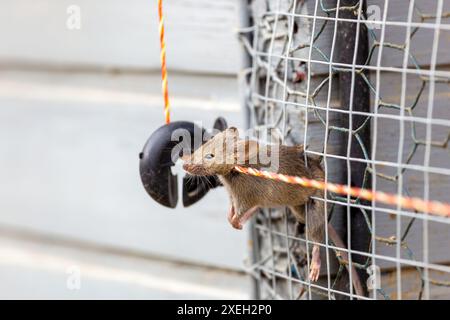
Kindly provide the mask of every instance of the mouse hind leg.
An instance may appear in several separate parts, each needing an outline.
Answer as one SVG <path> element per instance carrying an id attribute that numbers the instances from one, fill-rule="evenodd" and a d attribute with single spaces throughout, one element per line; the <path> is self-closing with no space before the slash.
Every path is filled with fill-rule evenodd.
<path id="1" fill-rule="evenodd" d="M 320 273 L 321 264 L 320 251 L 320 244 L 324 244 L 324 236 L 326 223 L 325 218 L 324 209 L 324 205 L 323 201 L 312 199 L 310 202 L 311 204 L 307 213 L 307 230 L 309 239 L 315 242 L 313 246 L 312 253 L 310 269 L 310 279 L 313 281 L 317 281 L 319 277 Z"/>
<path id="2" fill-rule="evenodd" d="M 310 204 L 306 213 L 305 212 L 305 206 L 303 205 L 292 207 L 291 210 L 299 222 L 306 223 L 306 227 L 308 240 L 315 242 L 313 245 L 310 263 L 310 269 L 309 278 L 313 281 L 317 281 L 320 274 L 321 263 L 320 252 L 320 247 L 319 243 L 323 244 L 325 223 L 324 206 L 322 201 L 318 200 L 310 200 Z"/>

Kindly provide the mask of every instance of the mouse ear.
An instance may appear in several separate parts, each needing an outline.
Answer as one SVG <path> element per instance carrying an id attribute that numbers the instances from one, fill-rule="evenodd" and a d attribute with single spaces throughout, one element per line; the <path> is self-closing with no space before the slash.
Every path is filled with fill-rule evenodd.
<path id="1" fill-rule="evenodd" d="M 237 142 L 235 156 L 236 154 L 236 163 L 239 164 L 257 164 L 258 155 L 259 149 L 259 145 L 257 141 L 251 140 L 241 140 Z"/>
<path id="2" fill-rule="evenodd" d="M 218 117 L 215 121 L 213 127 L 213 129 L 220 131 L 223 131 L 227 129 L 228 125 L 226 121 L 223 117 Z"/>
<path id="3" fill-rule="evenodd" d="M 232 134 L 237 136 L 238 138 L 239 136 L 239 132 L 237 128 L 235 127 L 228 127 L 230 128 L 226 129 L 227 132 L 232 133 Z"/>

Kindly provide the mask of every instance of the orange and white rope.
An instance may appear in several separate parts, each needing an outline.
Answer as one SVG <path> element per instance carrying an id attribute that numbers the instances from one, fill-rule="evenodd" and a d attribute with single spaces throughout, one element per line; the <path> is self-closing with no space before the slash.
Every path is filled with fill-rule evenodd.
<path id="1" fill-rule="evenodd" d="M 164 18 L 163 13 L 162 0 L 158 0 L 159 27 L 160 47 L 161 70 L 162 78 L 162 91 L 164 99 L 164 110 L 165 120 L 166 124 L 170 123 L 170 107 L 168 89 L 167 71 L 166 64 L 166 47 L 164 37 L 165 32 L 164 27 Z"/>
<path id="2" fill-rule="evenodd" d="M 287 183 L 300 185 L 304 187 L 313 188 L 322 190 L 326 189 L 337 194 L 344 195 L 348 195 L 370 201 L 374 200 L 383 203 L 390 205 L 399 205 L 406 209 L 416 210 L 421 212 L 444 217 L 450 217 L 450 204 L 448 204 L 436 201 L 424 201 L 424 199 L 407 197 L 376 191 L 332 183 L 328 183 L 303 177 L 285 175 L 276 173 L 238 166 L 233 169 L 241 173 L 274 180 L 281 181 Z"/>

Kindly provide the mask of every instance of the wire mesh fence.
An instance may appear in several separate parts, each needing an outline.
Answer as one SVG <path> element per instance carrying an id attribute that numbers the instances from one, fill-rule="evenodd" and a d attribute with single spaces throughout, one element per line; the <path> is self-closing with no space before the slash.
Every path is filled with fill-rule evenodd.
<path id="1" fill-rule="evenodd" d="M 450 0 L 371 1 L 344 0 L 250 0 L 244 7 L 248 15 L 248 25 L 240 30 L 240 39 L 250 62 L 243 73 L 246 85 L 245 104 L 249 127 L 268 139 L 276 136 L 282 144 L 305 144 L 305 163 L 312 157 L 320 157 L 325 171 L 325 181 L 335 182 L 429 200 L 448 201 L 447 193 L 450 188 L 450 112 L 448 101 L 450 94 Z M 339 233 L 350 253 L 348 261 L 343 259 L 325 232 L 325 241 L 321 244 L 322 268 L 320 281 L 312 282 L 307 278 L 312 243 L 305 232 L 306 226 L 298 224 L 286 208 L 262 210 L 252 225 L 253 263 L 249 269 L 255 280 L 255 297 L 265 299 L 413 299 L 450 298 L 450 219 L 438 217 L 350 197 L 342 197 L 326 191 L 324 197 L 315 200 L 325 202 L 325 218 Z M 352 285 L 352 275 L 347 273 L 345 265 L 355 266 L 366 288 L 365 296 L 357 296 Z"/>

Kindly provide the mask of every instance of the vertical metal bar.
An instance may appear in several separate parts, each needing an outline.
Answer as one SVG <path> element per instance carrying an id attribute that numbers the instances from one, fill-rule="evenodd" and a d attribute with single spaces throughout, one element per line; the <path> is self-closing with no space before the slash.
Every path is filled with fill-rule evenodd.
<path id="1" fill-rule="evenodd" d="M 332 1 L 336 8 L 335 19 L 333 29 L 333 35 L 330 54 L 330 62 L 328 68 L 328 72 L 329 82 L 328 87 L 326 107 L 325 130 L 324 137 L 323 160 L 325 177 L 324 181 L 328 184 L 328 176 L 329 174 L 327 160 L 328 145 L 329 131 L 329 112 L 331 105 L 331 100 L 333 84 L 333 64 L 334 54 L 336 46 L 337 32 L 338 22 L 340 10 L 340 0 Z M 325 230 L 325 244 L 326 252 L 327 274 L 327 279 L 328 299 L 331 300 L 331 279 L 330 256 L 328 228 L 329 221 L 328 220 L 328 196 L 329 198 L 328 190 L 324 190 L 324 200 L 325 222 L 326 225 Z"/>
<path id="2" fill-rule="evenodd" d="M 283 116 L 282 139 L 282 143 L 285 143 L 287 116 L 287 107 L 286 102 L 288 98 L 287 92 L 288 70 L 290 52 L 292 44 L 292 40 L 294 31 L 294 23 L 295 25 L 294 15 L 296 12 L 296 1 L 293 2 L 292 9 L 292 14 L 289 18 L 288 29 L 288 41 L 285 54 L 284 77 L 283 81 L 284 85 L 283 90 Z M 285 215 L 286 245 L 286 251 L 288 263 L 288 271 L 289 281 L 288 279 L 289 299 L 292 300 L 293 298 L 293 293 L 291 263 L 291 259 L 289 242 L 289 233 L 287 213 L 286 207 L 284 211 Z"/>
<path id="3" fill-rule="evenodd" d="M 357 31 L 358 25 L 356 21 L 358 17 L 353 10 L 342 10 L 339 18 L 346 19 L 352 19 L 356 22 L 339 21 L 338 44 L 339 44 L 338 57 L 338 62 L 348 64 L 353 64 L 364 65 L 368 55 L 369 47 L 367 28 L 364 24 L 359 24 L 360 31 L 357 37 Z M 343 109 L 351 111 L 355 111 L 370 112 L 370 91 L 362 76 L 356 72 L 347 72 L 343 71 L 339 72 L 340 94 L 340 104 Z M 370 240 L 370 233 L 364 217 L 359 208 L 349 208 L 350 214 L 348 223 L 351 229 L 347 231 L 347 237 L 351 238 L 350 249 L 361 251 L 368 251 Z M 343 166 L 343 177 L 350 176 L 352 180 L 348 182 L 353 186 L 362 187 L 364 183 L 364 175 L 367 164 L 360 162 L 352 162 L 348 161 L 348 167 Z M 351 139 L 351 132 L 349 136 L 343 139 L 342 144 L 343 149 L 341 154 L 348 155 L 353 158 L 365 158 L 360 145 L 356 139 Z M 355 115 L 350 113 L 348 117 L 342 117 L 342 127 L 354 130 L 360 127 L 365 120 L 365 116 Z M 360 137 L 363 144 L 369 151 L 371 146 L 370 129 L 369 123 L 360 132 Z M 365 291 L 367 295 L 366 283 L 367 273 L 363 270 L 357 270 Z M 357 5 L 360 1 L 358 0 L 341 0 L 341 6 L 349 7 Z M 352 255 L 348 258 L 358 263 L 365 263 L 366 258 L 360 255 Z M 361 10 L 365 13 L 365 2 L 361 1 Z M 370 188 L 370 180 L 365 185 L 366 188 Z M 363 71 L 368 78 L 368 72 Z M 354 82 L 354 87 L 352 90 L 352 82 Z M 356 53 L 356 61 L 353 60 Z"/>
<path id="4" fill-rule="evenodd" d="M 250 125 L 250 112 L 247 103 L 247 96 L 249 88 L 246 87 L 245 82 L 245 75 L 240 75 L 244 78 L 240 82 L 240 92 L 241 106 L 243 110 L 244 122 L 244 126 L 248 129 Z M 238 2 L 239 20 L 240 28 L 243 29 L 247 28 L 251 26 L 251 18 L 249 12 L 250 0 L 242 0 Z M 245 70 L 251 67 L 252 63 L 252 58 L 251 56 L 243 45 L 241 45 L 241 54 L 240 56 L 241 60 L 240 64 L 241 66 L 241 70 Z M 242 36 L 247 38 L 249 41 L 249 43 L 252 43 L 251 34 L 246 31 Z"/>
<path id="5" fill-rule="evenodd" d="M 386 22 L 389 4 L 389 0 L 384 0 L 384 9 L 381 27 L 381 34 L 378 55 L 376 65 L 376 84 L 374 104 L 373 115 L 373 127 L 372 138 L 373 138 L 371 159 L 375 161 L 376 159 L 377 144 L 378 138 L 378 107 L 381 101 L 380 91 L 381 89 L 381 60 L 383 56 L 383 52 L 385 41 Z M 376 217 L 375 213 L 376 205 L 376 201 L 372 200 L 372 207 L 371 222 L 372 228 L 371 233 L 372 257 L 371 262 L 373 267 L 377 267 L 375 257 L 377 248 L 376 237 Z M 373 288 L 373 299 L 377 300 L 377 289 L 378 291 L 377 283 L 382 280 L 377 278 L 381 276 L 374 268 L 373 270 L 375 277 L 375 282 Z M 372 166 L 372 186 L 373 190 L 377 190 L 377 169 L 375 163 Z"/>
<path id="6" fill-rule="evenodd" d="M 406 29 L 405 44 L 406 44 L 403 59 L 402 85 L 400 107 L 400 114 L 401 118 L 399 121 L 399 144 L 397 158 L 397 162 L 398 166 L 397 171 L 398 180 L 397 191 L 398 195 L 402 195 L 403 187 L 403 176 L 401 166 L 403 159 L 403 151 L 405 139 L 405 127 L 404 120 L 406 104 L 407 77 L 406 72 L 408 64 L 410 49 L 411 23 L 413 18 L 414 0 L 411 0 L 410 3 L 408 13 L 408 24 Z M 396 257 L 399 261 L 401 258 L 401 236 L 402 230 L 401 226 L 402 218 L 400 214 L 397 214 L 396 219 Z M 401 264 L 398 260 L 396 264 L 397 282 L 397 299 L 402 300 L 402 273 Z M 401 210 L 400 205 L 397 205 L 397 210 Z"/>
<path id="7" fill-rule="evenodd" d="M 319 2 L 317 0 L 314 7 L 313 24 L 311 30 L 311 39 L 309 45 L 307 68 L 306 96 L 305 103 L 306 107 L 305 118 L 305 125 L 303 135 L 303 145 L 305 148 L 304 159 L 306 167 L 308 167 L 308 152 L 307 148 L 308 144 L 308 127 L 309 123 L 308 110 L 310 104 L 311 86 L 311 78 L 312 80 L 311 69 L 312 51 L 314 43 L 314 36 L 316 32 L 317 20 L 317 14 L 319 6 Z M 306 238 L 306 253 L 308 270 L 310 270 L 311 258 L 309 252 L 310 245 L 310 240 L 308 236 L 308 223 L 306 223 L 305 240 Z M 311 287 L 311 281 L 308 276 L 308 289 L 309 299 L 312 300 Z M 305 221 L 308 221 L 308 204 L 305 204 Z"/>
<path id="8" fill-rule="evenodd" d="M 274 46 L 276 35 L 277 30 L 279 22 L 279 14 L 281 6 L 281 0 L 277 0 L 277 7 L 274 24 L 271 36 L 270 45 L 268 51 L 268 63 L 266 79 L 265 91 L 264 96 L 266 99 L 264 105 L 265 120 L 264 122 L 266 126 L 269 124 L 269 112 L 268 103 L 270 83 L 272 65 L 272 61 Z M 269 243 L 271 255 L 272 268 L 275 272 L 276 266 L 275 256 L 274 249 L 274 239 L 272 217 L 273 208 L 269 208 L 265 210 L 268 221 L 269 237 Z M 275 295 L 277 286 L 276 281 L 276 276 L 274 271 L 272 281 L 272 288 Z M 265 138 L 267 139 L 269 131 L 266 131 Z"/>
<path id="9" fill-rule="evenodd" d="M 304 135 L 304 139 L 303 144 L 305 149 L 304 156 L 305 165 L 308 166 L 307 150 L 308 138 L 308 123 L 309 125 L 308 109 L 310 100 L 311 84 L 311 80 L 312 76 L 311 73 L 311 69 L 312 51 L 314 43 L 314 37 L 316 30 L 316 24 L 318 13 L 319 2 L 316 0 L 315 5 L 313 19 L 313 24 L 311 34 L 311 38 L 309 46 L 308 58 L 307 67 L 307 83 L 305 105 L 306 105 L 305 120 Z M 308 220 L 308 206 L 306 203 L 305 208 L 305 214 L 306 228 L 305 235 L 306 243 L 307 263 L 307 267 L 310 271 L 310 261 L 309 249 L 310 241 L 308 235 L 308 229 L 309 227 L 307 222 Z M 311 282 L 308 276 L 308 292 L 310 301 L 312 299 L 311 290 Z"/>
<path id="10" fill-rule="evenodd" d="M 241 104 L 242 108 L 244 125 L 247 130 L 250 126 L 250 112 L 247 99 L 248 95 L 248 90 L 251 90 L 246 85 L 246 74 L 241 74 L 241 78 L 239 82 Z M 258 235 L 255 225 L 254 219 L 251 219 L 249 226 L 249 254 L 251 258 L 251 264 L 253 265 L 260 260 L 260 255 Z M 249 12 L 250 0 L 242 0 L 238 1 L 239 21 L 241 30 L 251 26 L 251 18 Z M 243 45 L 241 47 L 241 69 L 245 70 L 251 67 L 252 63 L 252 57 Z M 252 282 L 251 295 L 252 299 L 261 299 L 261 294 L 260 283 L 256 276 L 252 275 Z M 252 43 L 251 34 L 246 32 L 241 36 L 247 37 L 250 43 Z"/>
<path id="11" fill-rule="evenodd" d="M 432 132 L 432 122 L 435 93 L 435 83 L 436 79 L 435 74 L 437 63 L 437 58 L 439 43 L 440 28 L 443 9 L 443 1 L 439 0 L 437 3 L 436 16 L 436 28 L 434 29 L 433 42 L 430 65 L 429 88 L 427 111 L 426 140 L 424 158 L 424 167 L 426 168 L 430 167 Z M 424 295 L 424 299 L 430 299 L 430 290 L 429 267 L 428 269 L 429 261 L 429 226 L 428 219 L 423 219 L 423 261 L 426 266 L 423 275 L 425 280 Z M 430 182 L 429 173 L 428 171 L 424 173 L 424 200 L 428 202 L 430 194 Z"/>

